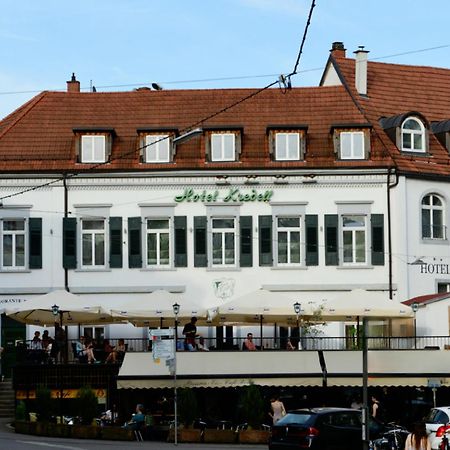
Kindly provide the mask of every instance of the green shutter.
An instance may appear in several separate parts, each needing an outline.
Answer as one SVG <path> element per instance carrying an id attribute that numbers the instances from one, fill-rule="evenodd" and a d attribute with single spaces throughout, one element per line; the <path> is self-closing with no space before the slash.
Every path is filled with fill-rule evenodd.
<path id="1" fill-rule="evenodd" d="M 128 244 L 129 248 L 128 255 L 129 268 L 142 268 L 142 254 L 141 221 L 141 217 L 128 217 Z"/>
<path id="2" fill-rule="evenodd" d="M 384 214 L 371 214 L 371 230 L 372 250 L 371 255 L 372 265 L 384 265 Z"/>
<path id="3" fill-rule="evenodd" d="M 318 215 L 305 215 L 305 221 L 306 253 L 306 266 L 314 266 L 318 265 L 319 261 L 318 250 Z"/>
<path id="4" fill-rule="evenodd" d="M 42 269 L 42 218 L 30 218 L 28 223 L 29 229 L 29 269 Z"/>
<path id="5" fill-rule="evenodd" d="M 77 222 L 76 218 L 68 217 L 64 217 L 63 220 L 63 268 L 68 269 L 75 269 L 77 266 Z"/>
<path id="6" fill-rule="evenodd" d="M 195 216 L 194 219 L 194 267 L 207 267 L 207 216 Z"/>
<path id="7" fill-rule="evenodd" d="M 121 268 L 123 263 L 122 250 L 122 217 L 110 217 L 109 220 L 110 253 L 110 257 L 109 264 L 110 268 Z"/>
<path id="8" fill-rule="evenodd" d="M 338 215 L 325 215 L 324 220 L 325 218 L 325 265 L 338 265 L 339 263 L 338 251 L 339 247 L 338 230 Z"/>
<path id="9" fill-rule="evenodd" d="M 175 267 L 187 267 L 187 220 L 186 216 L 174 216 L 174 226 L 175 234 L 174 232 L 175 262 Z"/>
<path id="10" fill-rule="evenodd" d="M 259 216 L 259 266 L 272 266 L 273 262 L 272 239 L 272 216 Z"/>
<path id="11" fill-rule="evenodd" d="M 252 216 L 241 216 L 240 219 L 240 267 L 252 267 L 252 220 Z"/>

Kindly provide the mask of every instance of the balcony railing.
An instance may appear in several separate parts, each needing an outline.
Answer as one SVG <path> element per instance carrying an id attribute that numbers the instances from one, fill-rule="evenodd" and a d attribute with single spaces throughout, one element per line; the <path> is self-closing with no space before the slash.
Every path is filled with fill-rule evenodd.
<path id="1" fill-rule="evenodd" d="M 405 337 L 391 336 L 379 337 L 371 336 L 367 338 L 368 349 L 373 350 L 397 350 L 450 349 L 450 336 L 429 336 Z M 291 344 L 296 349 L 304 351 L 314 351 L 318 350 L 337 351 L 362 350 L 362 337 L 350 337 L 306 336 L 299 338 L 291 338 Z M 23 341 L 18 343 L 16 349 L 18 363 L 46 363 L 50 364 L 61 362 L 72 363 L 79 362 L 72 350 L 72 344 L 76 340 L 69 340 L 66 349 L 66 355 L 54 357 L 44 351 L 33 350 L 32 341 Z M 209 351 L 237 351 L 244 350 L 243 342 L 245 338 L 234 337 L 221 339 L 205 338 L 205 344 Z M 262 337 L 254 336 L 253 340 L 258 350 L 269 351 L 287 351 L 287 338 L 275 337 Z M 124 340 L 127 352 L 146 352 L 152 350 L 151 340 L 139 338 L 126 338 Z M 107 356 L 102 347 L 98 346 L 94 351 L 98 362 L 105 362 Z M 178 338 L 178 351 L 184 351 L 184 338 Z M 119 339 L 110 339 L 110 344 L 116 346 Z"/>

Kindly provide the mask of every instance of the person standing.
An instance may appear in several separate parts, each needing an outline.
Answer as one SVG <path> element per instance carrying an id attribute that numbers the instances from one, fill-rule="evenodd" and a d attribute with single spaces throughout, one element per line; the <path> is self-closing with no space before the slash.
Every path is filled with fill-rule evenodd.
<path id="1" fill-rule="evenodd" d="M 385 416 L 384 405 L 380 402 L 376 396 L 372 395 L 372 406 L 371 411 L 372 417 L 376 418 L 378 421 L 383 422 L 385 421 Z"/>
<path id="2" fill-rule="evenodd" d="M 405 450 L 431 450 L 431 443 L 428 436 L 426 429 L 425 423 L 421 422 L 418 422 L 414 424 L 412 433 L 409 434 L 405 442 Z"/>
<path id="3" fill-rule="evenodd" d="M 270 401 L 271 403 L 271 412 L 268 414 L 272 417 L 273 425 L 277 425 L 276 424 L 280 419 L 286 415 L 286 411 L 284 405 L 279 399 L 279 397 L 272 397 Z"/>
<path id="4" fill-rule="evenodd" d="M 197 336 L 197 329 L 196 325 L 197 319 L 196 317 L 192 317 L 189 323 L 186 324 L 183 329 L 182 333 L 185 337 L 185 350 L 191 351 L 195 351 L 196 349 L 196 344 L 195 340 Z"/>

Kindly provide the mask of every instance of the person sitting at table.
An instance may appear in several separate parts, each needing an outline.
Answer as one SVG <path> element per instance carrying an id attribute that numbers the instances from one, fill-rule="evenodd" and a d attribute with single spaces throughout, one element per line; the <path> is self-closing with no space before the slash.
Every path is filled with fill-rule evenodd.
<path id="1" fill-rule="evenodd" d="M 105 363 L 116 363 L 117 356 L 117 352 L 116 351 L 115 346 L 111 345 L 109 340 L 105 338 L 104 343 L 104 352 L 106 356 Z"/>
<path id="2" fill-rule="evenodd" d="M 145 419 L 144 406 L 141 404 L 137 404 L 136 409 L 136 411 L 132 416 L 131 420 L 126 423 L 124 427 L 128 429 L 135 430 L 140 430 L 145 424 Z"/>
<path id="3" fill-rule="evenodd" d="M 116 347 L 115 346 L 116 356 L 116 360 L 121 361 L 123 361 L 127 348 L 127 346 L 123 338 L 120 338 Z"/>
<path id="4" fill-rule="evenodd" d="M 258 350 L 257 349 L 256 346 L 253 341 L 253 335 L 252 333 L 248 333 L 246 338 L 243 343 L 243 350 L 254 351 Z"/>
<path id="5" fill-rule="evenodd" d="M 290 339 L 291 338 L 288 338 L 286 344 L 286 350 L 293 351 L 291 350 L 295 350 L 295 346 L 292 343 Z"/>
<path id="6" fill-rule="evenodd" d="M 45 329 L 42 335 L 41 343 L 42 341 L 42 346 L 44 350 L 47 350 L 48 346 L 53 342 L 53 340 L 49 334 L 49 330 Z"/>
<path id="7" fill-rule="evenodd" d="M 203 336 L 199 336 L 198 342 L 197 345 L 197 350 L 200 351 L 209 351 L 209 350 L 205 343 L 204 338 Z"/>
<path id="8" fill-rule="evenodd" d="M 35 331 L 34 336 L 31 342 L 30 341 L 30 345 L 29 350 L 30 348 L 29 356 L 30 360 L 35 363 L 40 363 L 43 359 L 44 354 L 41 340 L 39 331 Z"/>
<path id="9" fill-rule="evenodd" d="M 92 363 L 96 361 L 94 354 L 92 341 L 91 341 L 83 336 L 80 336 L 80 341 L 75 342 L 76 357 L 80 358 L 81 357 L 86 356 L 87 358 L 88 363 Z"/>

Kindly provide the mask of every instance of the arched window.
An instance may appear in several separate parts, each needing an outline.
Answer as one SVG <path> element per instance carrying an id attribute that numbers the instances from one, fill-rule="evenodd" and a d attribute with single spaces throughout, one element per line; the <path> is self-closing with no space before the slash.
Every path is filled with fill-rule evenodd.
<path id="1" fill-rule="evenodd" d="M 401 130 L 401 137 L 402 149 L 403 151 L 420 152 L 425 152 L 425 128 L 423 124 L 418 118 L 410 117 L 405 120 L 402 125 Z"/>
<path id="2" fill-rule="evenodd" d="M 422 237 L 429 239 L 446 239 L 444 219 L 444 202 L 437 194 L 428 194 L 422 200 Z"/>

